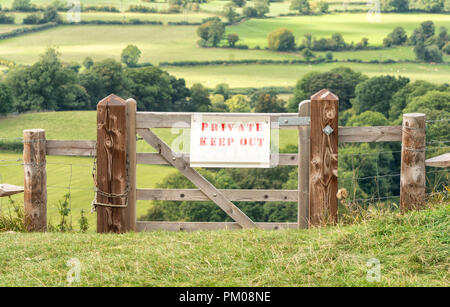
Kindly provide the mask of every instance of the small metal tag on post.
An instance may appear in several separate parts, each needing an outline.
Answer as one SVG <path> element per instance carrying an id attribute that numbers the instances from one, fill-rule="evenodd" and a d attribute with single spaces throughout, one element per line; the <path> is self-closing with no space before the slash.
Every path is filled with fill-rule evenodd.
<path id="1" fill-rule="evenodd" d="M 279 126 L 309 126 L 310 124 L 310 117 L 279 117 Z"/>

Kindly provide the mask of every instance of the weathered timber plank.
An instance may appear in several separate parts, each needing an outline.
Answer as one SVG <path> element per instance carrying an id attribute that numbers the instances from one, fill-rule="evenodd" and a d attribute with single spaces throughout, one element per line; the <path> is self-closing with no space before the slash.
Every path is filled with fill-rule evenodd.
<path id="1" fill-rule="evenodd" d="M 441 155 L 425 160 L 425 164 L 426 166 L 435 167 L 445 168 L 450 167 L 450 153 L 446 153 Z"/>
<path id="2" fill-rule="evenodd" d="M 46 146 L 47 155 L 64 156 L 95 156 L 96 152 L 96 141 L 88 140 L 48 140 Z"/>
<path id="3" fill-rule="evenodd" d="M 297 190 L 256 190 L 228 189 L 229 190 L 219 189 L 220 192 L 231 201 L 262 201 L 266 202 L 270 201 L 293 202 L 298 200 Z M 160 200 L 183 201 L 211 201 L 201 190 L 195 189 L 137 189 L 137 200 Z"/>
<path id="4" fill-rule="evenodd" d="M 308 228 L 309 224 L 309 172 L 310 150 L 310 126 L 299 126 L 299 136 L 298 143 L 300 159 L 298 161 L 298 228 Z M 299 104 L 299 116 L 310 116 L 310 100 L 305 100 Z"/>
<path id="5" fill-rule="evenodd" d="M 24 187 L 8 184 L 0 184 L 0 197 L 10 196 L 16 194 L 24 192 Z"/>
<path id="6" fill-rule="evenodd" d="M 24 147 L 23 151 L 24 171 L 24 220 L 27 231 L 47 231 L 47 185 L 46 162 L 46 145 L 45 130 L 40 129 L 23 130 L 23 139 Z"/>
<path id="7" fill-rule="evenodd" d="M 241 229 L 241 227 L 238 223 L 234 222 L 170 222 L 148 221 L 137 221 L 136 225 L 137 231 L 156 231 L 160 230 L 167 231 L 191 231 L 204 230 L 237 229 Z M 293 229 L 297 227 L 297 223 L 277 223 L 261 222 L 257 222 L 256 225 L 260 228 L 268 230 L 287 229 Z"/>
<path id="8" fill-rule="evenodd" d="M 149 144 L 159 151 L 160 154 L 175 167 L 196 186 L 209 198 L 215 203 L 235 221 L 239 223 L 244 228 L 255 228 L 256 226 L 252 220 L 247 216 L 236 206 L 230 201 L 198 172 L 189 166 L 189 164 L 184 160 L 178 157 L 175 152 L 173 152 L 169 146 L 150 130 L 146 129 L 137 129 L 138 134 L 142 136 Z"/>
<path id="9" fill-rule="evenodd" d="M 130 98 L 126 102 L 126 119 L 127 127 L 126 131 L 127 135 L 126 138 L 127 146 L 128 168 L 127 166 L 128 176 L 128 184 L 129 188 L 128 197 L 128 205 L 125 210 L 126 226 L 126 231 L 135 231 L 136 229 L 136 179 L 137 175 L 136 170 L 136 113 L 137 105 L 135 100 Z"/>
<path id="10" fill-rule="evenodd" d="M 97 150 L 97 185 L 99 190 L 105 193 L 124 194 L 127 187 L 126 176 L 127 153 L 126 102 L 121 98 L 115 95 L 110 95 L 99 102 L 97 106 Z M 127 231 L 126 213 L 126 209 L 122 207 L 117 207 L 97 206 L 97 233 L 106 233 L 110 232 L 121 233 Z M 97 203 L 120 205 L 126 205 L 126 199 L 122 197 L 108 197 L 98 192 L 97 197 Z"/>
<path id="11" fill-rule="evenodd" d="M 137 164 L 149 164 L 166 165 L 170 164 L 162 156 L 157 153 L 137 153 Z M 280 154 L 279 155 L 273 154 L 271 156 L 271 161 L 279 161 L 277 165 L 297 165 L 298 154 Z M 180 155 L 182 159 L 189 163 L 189 158 L 190 160 L 189 154 L 185 153 L 181 153 Z M 275 165 L 275 162 L 274 165 L 271 164 L 271 166 Z"/>
<path id="12" fill-rule="evenodd" d="M 375 126 L 371 127 L 339 127 L 339 143 L 347 143 L 370 142 L 388 142 L 401 141 L 402 137 L 402 133 L 401 126 Z"/>
<path id="13" fill-rule="evenodd" d="M 310 225 L 319 225 L 337 222 L 337 212 L 338 206 L 336 197 L 338 184 L 337 175 L 338 177 L 338 97 L 326 89 L 323 89 L 311 97 L 311 103 L 310 110 L 311 114 L 310 147 L 310 168 L 309 203 Z M 329 125 L 334 131 L 328 135 L 322 130 Z"/>
<path id="14" fill-rule="evenodd" d="M 403 213 L 410 210 L 423 208 L 425 204 L 426 190 L 425 145 L 426 147 L 426 114 L 418 113 L 403 114 L 403 128 L 401 162 L 400 191 L 400 208 Z"/>

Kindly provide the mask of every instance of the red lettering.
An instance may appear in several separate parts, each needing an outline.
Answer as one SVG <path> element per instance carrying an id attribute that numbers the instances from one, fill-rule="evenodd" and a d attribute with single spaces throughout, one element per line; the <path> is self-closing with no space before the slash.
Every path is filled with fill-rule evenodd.
<path id="1" fill-rule="evenodd" d="M 209 140 L 211 141 L 211 146 L 216 146 L 216 139 L 217 138 L 213 137 Z"/>
<path id="2" fill-rule="evenodd" d="M 262 131 L 262 124 L 260 123 L 256 123 L 256 131 L 258 132 Z"/>
<path id="3" fill-rule="evenodd" d="M 206 137 L 200 137 L 200 146 L 206 146 Z"/>
<path id="4" fill-rule="evenodd" d="M 254 124 L 253 123 L 249 123 L 248 126 L 248 131 L 250 131 L 251 132 L 253 128 Z"/>
<path id="5" fill-rule="evenodd" d="M 258 146 L 260 147 L 264 146 L 263 145 L 264 138 L 257 138 L 258 142 Z"/>
<path id="6" fill-rule="evenodd" d="M 247 144 L 247 139 L 245 138 L 241 138 L 240 141 L 240 145 L 242 146 L 246 146 Z"/>
<path id="7" fill-rule="evenodd" d="M 242 124 L 240 124 L 238 130 L 239 131 L 245 131 L 244 125 Z"/>
<path id="8" fill-rule="evenodd" d="M 211 131 L 218 131 L 218 124 L 216 123 L 212 123 L 211 126 Z"/>
<path id="9" fill-rule="evenodd" d="M 202 123 L 202 131 L 206 131 L 205 130 L 208 126 L 208 124 L 206 123 Z"/>
<path id="10" fill-rule="evenodd" d="M 227 139 L 228 143 L 227 141 L 229 147 L 230 146 L 231 146 L 232 143 L 234 143 L 234 139 L 233 138 L 229 138 Z"/>
<path id="11" fill-rule="evenodd" d="M 219 138 L 219 146 L 225 146 L 225 138 Z"/>

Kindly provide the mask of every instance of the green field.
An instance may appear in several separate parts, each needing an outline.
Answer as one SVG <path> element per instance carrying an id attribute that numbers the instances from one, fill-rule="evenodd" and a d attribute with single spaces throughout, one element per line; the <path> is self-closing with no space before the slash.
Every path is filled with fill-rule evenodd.
<path id="1" fill-rule="evenodd" d="M 309 16 L 281 17 L 265 19 L 252 19 L 238 25 L 227 27 L 227 33 L 237 33 L 244 43 L 252 47 L 258 46 L 263 47 L 267 46 L 267 34 L 278 28 L 287 28 L 293 32 L 298 42 L 303 39 L 304 34 L 309 33 L 313 34 L 316 38 L 329 37 L 334 33 L 341 33 L 346 42 L 359 42 L 364 37 L 369 38 L 369 45 L 381 45 L 383 38 L 387 36 L 394 28 L 400 26 L 404 28 L 408 35 L 422 22 L 428 20 L 432 20 L 435 24 L 437 30 L 442 26 L 450 28 L 450 20 L 449 15 L 441 14 L 381 14 L 381 22 L 368 22 L 366 13 L 342 13 L 340 14 L 329 14 L 318 16 Z"/>
<path id="2" fill-rule="evenodd" d="M 449 274 L 449 250 L 448 217 L 450 209 L 448 204 L 402 216 L 397 213 L 372 213 L 372 218 L 356 225 L 321 228 L 306 230 L 283 230 L 271 231 L 257 230 L 223 231 L 131 233 L 120 235 L 41 233 L 28 234 L 18 233 L 0 233 L 0 286 L 68 286 L 66 275 L 71 268 L 67 264 L 68 259 L 76 258 L 81 265 L 80 280 L 71 286 L 242 286 L 410 286 L 448 286 Z M 380 282 L 366 278 L 372 267 L 368 261 L 375 258 L 380 262 Z"/>
<path id="3" fill-rule="evenodd" d="M 371 64 L 349 63 L 325 63 L 327 64 L 303 65 L 230 65 L 190 67 L 166 67 L 165 69 L 175 76 L 185 78 L 188 84 L 191 84 L 199 82 L 208 87 L 213 87 L 220 83 L 228 83 L 232 88 L 237 87 L 294 86 L 299 79 L 308 72 L 315 71 L 322 72 L 327 71 L 336 67 L 346 66 L 370 76 L 386 74 L 393 75 L 400 75 L 408 77 L 412 80 L 426 80 L 431 82 L 440 83 L 448 82 L 450 74 L 450 65 L 446 64 L 437 65 L 404 63 L 400 64 Z"/>

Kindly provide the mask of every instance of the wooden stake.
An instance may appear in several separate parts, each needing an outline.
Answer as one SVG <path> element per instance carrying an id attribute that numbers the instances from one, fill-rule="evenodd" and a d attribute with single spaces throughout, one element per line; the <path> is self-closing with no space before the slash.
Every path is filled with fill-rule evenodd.
<path id="1" fill-rule="evenodd" d="M 418 113 L 403 114 L 402 141 L 401 166 L 400 193 L 400 207 L 402 212 L 414 209 L 419 209 L 423 207 L 425 202 L 426 190 L 425 156 L 426 134 L 426 114 Z"/>
<path id="2" fill-rule="evenodd" d="M 27 231 L 47 231 L 47 188 L 46 183 L 47 179 L 46 174 L 46 147 L 45 130 L 41 129 L 32 129 L 30 130 L 24 130 L 23 134 L 24 142 L 23 158 L 24 164 L 24 210 L 25 224 Z"/>
<path id="3" fill-rule="evenodd" d="M 310 150 L 310 126 L 299 126 L 298 155 L 299 155 L 298 162 L 298 228 L 308 228 L 309 224 L 309 172 Z M 310 116 L 310 100 L 305 100 L 299 104 L 299 116 L 302 117 Z"/>
<path id="4" fill-rule="evenodd" d="M 132 231 L 136 231 L 136 113 L 137 109 L 135 100 L 130 98 L 126 100 L 127 106 L 127 139 L 128 165 L 129 194 L 128 202 L 128 206 L 126 210 L 127 223 L 127 230 Z"/>
<path id="5" fill-rule="evenodd" d="M 310 110 L 311 114 L 310 147 L 310 159 L 309 204 L 310 226 L 337 222 L 337 213 L 338 205 L 336 196 L 338 184 L 337 178 L 338 174 L 338 97 L 330 91 L 323 89 L 311 97 L 311 103 Z"/>
<path id="6" fill-rule="evenodd" d="M 127 102 L 116 95 L 110 95 L 99 102 L 97 106 L 97 186 L 98 191 L 97 196 L 97 203 L 109 204 L 125 206 L 127 197 L 114 196 L 111 194 L 120 195 L 126 195 L 128 187 L 127 182 L 127 115 Z M 114 232 L 117 233 L 122 233 L 129 230 L 129 223 L 126 216 L 128 208 L 120 207 L 112 207 L 97 205 L 97 232 L 102 233 Z"/>

